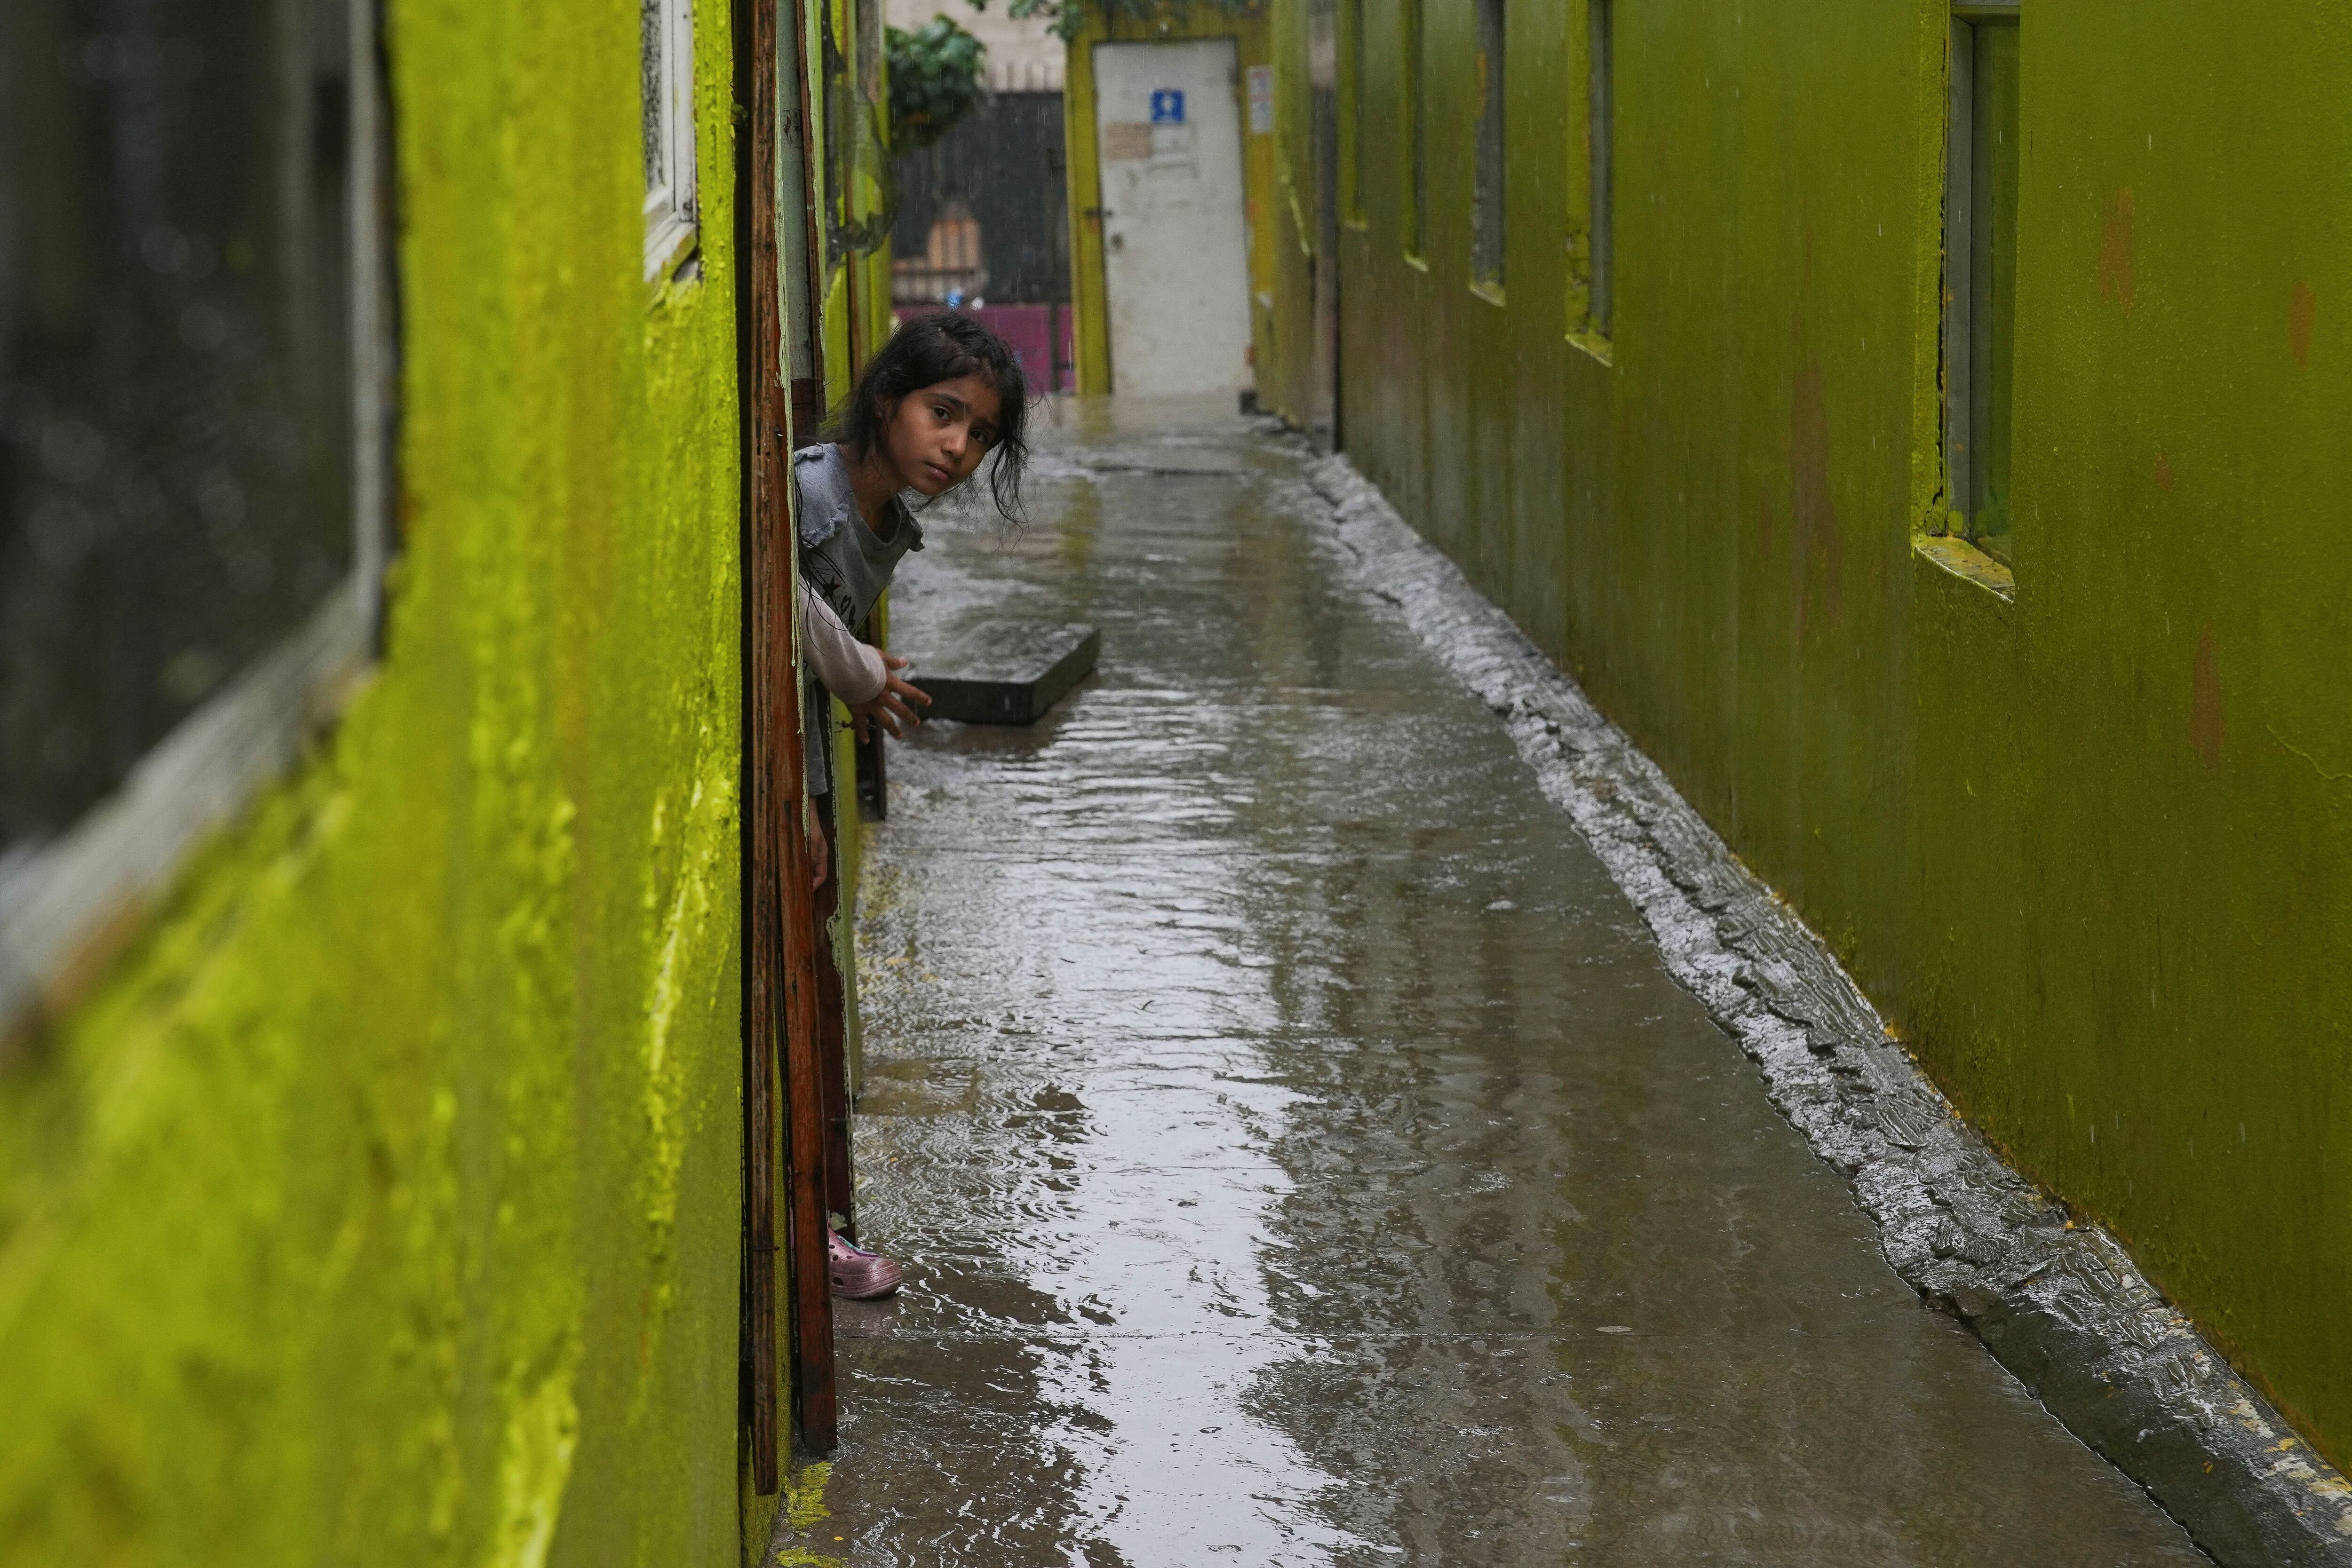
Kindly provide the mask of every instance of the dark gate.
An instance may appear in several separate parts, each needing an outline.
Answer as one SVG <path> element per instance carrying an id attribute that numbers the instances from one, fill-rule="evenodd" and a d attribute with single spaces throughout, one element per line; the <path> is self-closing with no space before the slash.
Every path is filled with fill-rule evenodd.
<path id="1" fill-rule="evenodd" d="M 1063 94 L 1024 91 L 992 94 L 936 144 L 901 156 L 894 166 L 899 204 L 893 231 L 893 302 L 903 313 L 946 306 L 971 310 L 1013 344 L 1037 385 L 1062 391 L 1071 382 L 1070 320 Z"/>

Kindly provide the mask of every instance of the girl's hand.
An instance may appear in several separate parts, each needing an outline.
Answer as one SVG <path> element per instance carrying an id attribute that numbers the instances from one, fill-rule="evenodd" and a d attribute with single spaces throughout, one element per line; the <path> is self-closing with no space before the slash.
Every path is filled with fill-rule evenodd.
<path id="1" fill-rule="evenodd" d="M 862 742 L 869 738 L 868 719 L 877 724 L 895 738 L 919 726 L 920 719 L 908 705 L 911 702 L 928 706 L 932 699 L 896 673 L 909 666 L 910 660 L 886 653 L 882 654 L 887 674 L 884 689 L 868 702 L 849 708 L 858 739 Z"/>

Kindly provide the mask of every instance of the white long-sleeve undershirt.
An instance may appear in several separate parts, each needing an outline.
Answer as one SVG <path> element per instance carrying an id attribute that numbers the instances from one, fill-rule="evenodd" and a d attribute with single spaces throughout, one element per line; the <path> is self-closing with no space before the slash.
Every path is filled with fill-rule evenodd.
<path id="1" fill-rule="evenodd" d="M 803 652 L 812 671 L 831 694 L 853 708 L 879 695 L 887 685 L 887 670 L 879 649 L 858 640 L 844 624 L 831 607 L 803 580 L 799 587 Z"/>

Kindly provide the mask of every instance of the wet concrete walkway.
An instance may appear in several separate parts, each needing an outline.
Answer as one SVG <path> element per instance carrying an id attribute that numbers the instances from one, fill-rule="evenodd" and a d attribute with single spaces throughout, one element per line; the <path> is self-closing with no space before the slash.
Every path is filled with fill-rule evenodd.
<path id="1" fill-rule="evenodd" d="M 987 617 L 1092 621 L 1105 632 L 1100 674 L 1034 731 L 930 727 L 894 751 L 890 822 L 878 831 L 862 937 L 868 1069 L 858 1128 L 866 1236 L 907 1260 L 909 1286 L 896 1301 L 843 1305 L 844 1438 L 815 1516 L 780 1535 L 784 1562 L 1157 1568 L 1206 1564 L 2168 1564 L 2205 1561 L 2140 1492 L 2070 1437 L 1951 1320 L 1924 1307 L 1885 1263 L 1848 1190 L 1769 1106 L 1756 1071 L 1664 973 L 1640 922 L 1497 727 L 1379 602 L 1345 589 L 1293 448 L 1193 407 L 1074 408 L 1049 439 L 1025 533 L 948 525 L 902 573 L 893 639 L 913 655 Z"/>

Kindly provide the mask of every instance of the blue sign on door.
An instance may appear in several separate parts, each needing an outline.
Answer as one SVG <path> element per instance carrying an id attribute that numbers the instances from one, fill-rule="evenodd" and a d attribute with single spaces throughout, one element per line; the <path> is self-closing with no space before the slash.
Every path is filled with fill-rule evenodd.
<path id="1" fill-rule="evenodd" d="M 1153 90 L 1150 97 L 1150 124 L 1180 125 L 1185 123 L 1185 95 L 1182 89 L 1161 89 Z"/>

